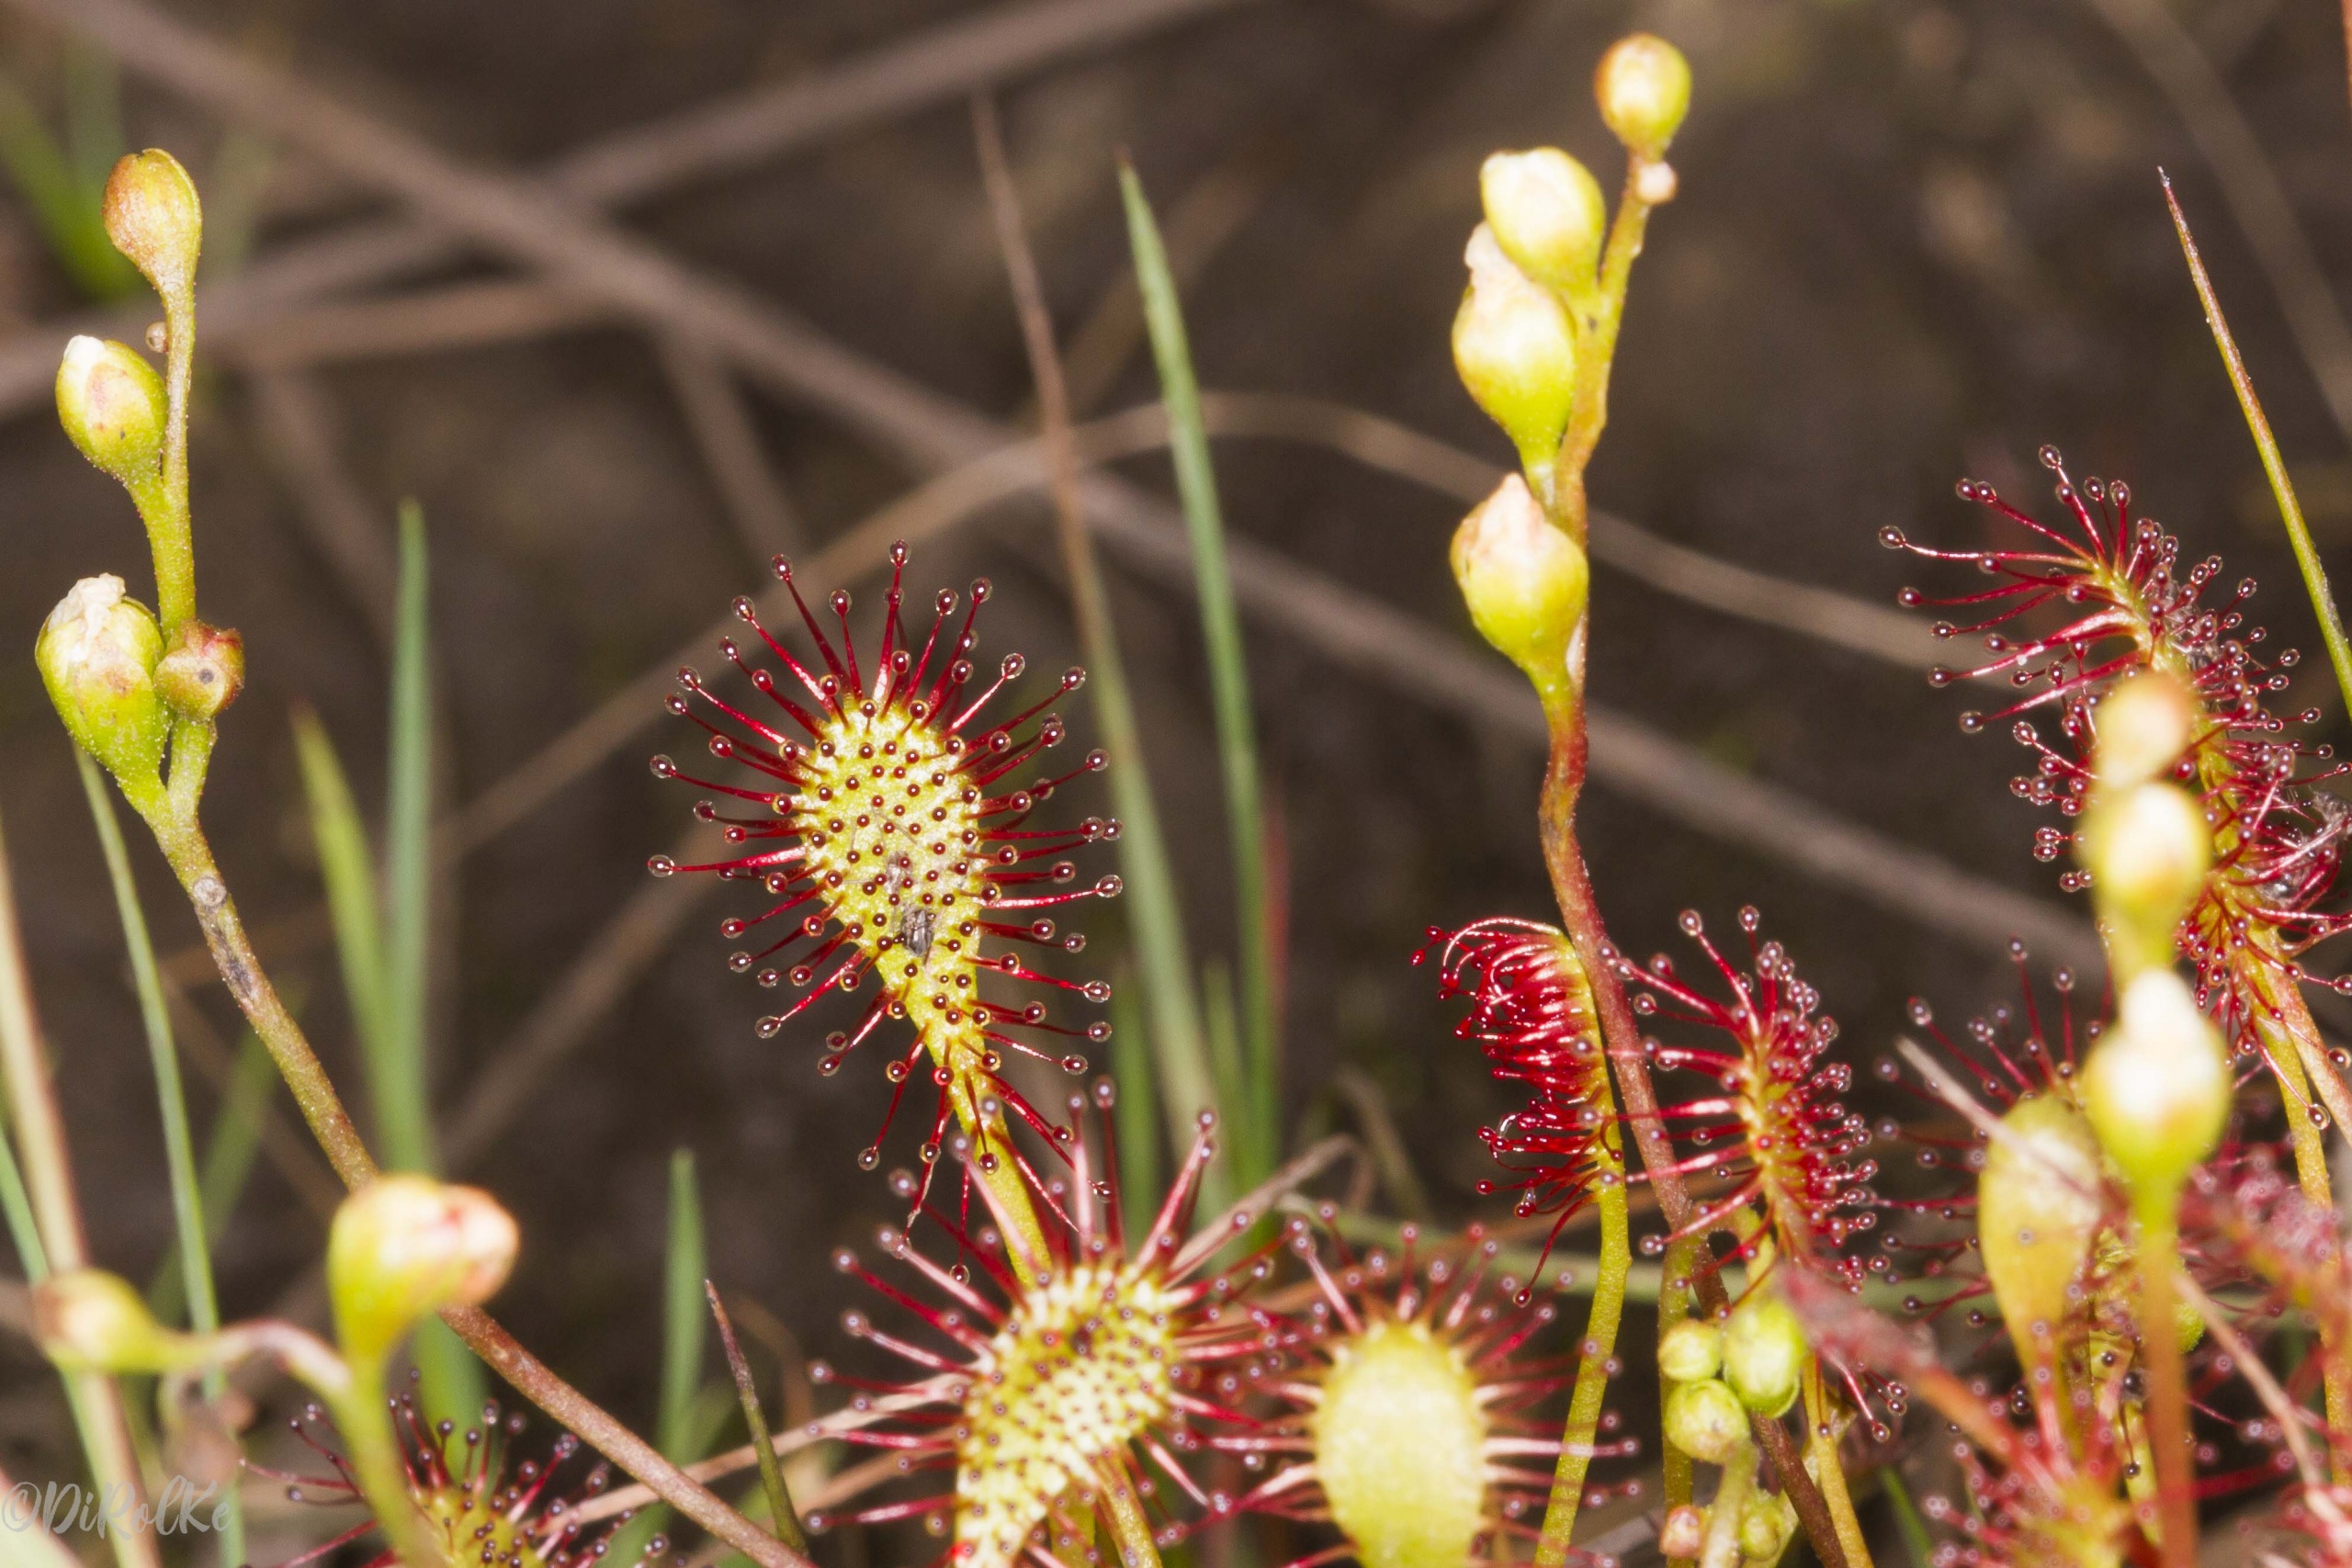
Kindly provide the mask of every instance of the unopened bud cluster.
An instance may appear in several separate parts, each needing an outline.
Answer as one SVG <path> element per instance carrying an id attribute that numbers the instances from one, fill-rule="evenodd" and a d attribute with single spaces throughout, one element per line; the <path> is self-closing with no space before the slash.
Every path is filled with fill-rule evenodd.
<path id="1" fill-rule="evenodd" d="M 197 619 L 184 444 L 196 270 L 201 249 L 201 208 L 192 181 L 171 154 L 153 149 L 121 158 L 107 184 L 102 209 L 107 233 L 163 297 L 172 363 L 168 379 L 138 350 L 122 343 L 76 335 L 65 347 L 54 386 L 61 423 L 82 455 L 128 491 L 149 535 L 158 592 L 153 612 L 128 596 L 122 577 L 108 572 L 85 578 L 57 604 L 40 634 L 35 654 L 50 694 L 74 739 L 111 773 L 141 815 L 193 808 L 209 742 L 194 747 L 195 772 L 183 779 L 175 752 L 174 787 L 167 795 L 162 782 L 166 755 L 183 724 L 198 738 L 243 688 L 243 644 L 238 635 Z"/>
<path id="2" fill-rule="evenodd" d="M 1521 469 L 1462 525 L 1453 548 L 1455 575 L 1482 635 L 1527 671 L 1550 710 L 1574 698 L 1581 676 L 1573 667 L 1589 575 L 1583 551 L 1582 470 L 1605 417 L 1606 387 L 1630 263 L 1639 250 L 1642 215 L 1674 194 L 1672 171 L 1659 160 L 1689 106 L 1690 74 L 1679 52 L 1660 39 L 1636 34 L 1617 43 L 1601 65 L 1594 88 L 1603 118 L 1627 148 L 1632 164 L 1616 234 L 1600 185 L 1583 163 L 1555 146 L 1495 152 L 1479 172 L 1482 220 L 1464 249 L 1469 281 L 1453 322 L 1452 344 L 1457 374 L 1474 400 L 1514 444 Z"/>

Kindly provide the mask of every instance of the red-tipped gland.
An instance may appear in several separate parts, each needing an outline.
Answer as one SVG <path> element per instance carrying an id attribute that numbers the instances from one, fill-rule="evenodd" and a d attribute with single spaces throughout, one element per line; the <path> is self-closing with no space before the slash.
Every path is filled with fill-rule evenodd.
<path id="1" fill-rule="evenodd" d="M 155 669 L 155 688 L 163 701 L 182 717 L 209 721 L 238 696 L 244 681 L 244 659 L 241 635 L 191 619 L 182 624 L 170 649 L 164 654 Z"/>
<path id="2" fill-rule="evenodd" d="M 1687 114 L 1691 94 L 1691 75 L 1687 60 L 1675 46 L 1649 33 L 1635 33 L 1617 41 L 1603 58 L 1595 73 L 1595 95 L 1602 118 L 1618 139 L 1638 158 L 1653 161 L 1662 158 Z"/>
<path id="3" fill-rule="evenodd" d="M 201 246 L 201 207 L 194 183 L 175 157 L 162 150 L 151 149 L 120 158 L 108 177 L 103 197 L 103 220 L 110 241 L 132 262 L 168 302 L 185 299 L 193 287 Z"/>

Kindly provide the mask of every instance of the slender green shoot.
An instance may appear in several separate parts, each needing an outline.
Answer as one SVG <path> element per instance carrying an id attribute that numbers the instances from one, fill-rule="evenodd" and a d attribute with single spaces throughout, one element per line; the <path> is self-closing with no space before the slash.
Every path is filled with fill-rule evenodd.
<path id="1" fill-rule="evenodd" d="M 5 1212 L 6 1223 L 23 1273 L 28 1281 L 37 1282 L 49 1275 L 50 1268 L 23 1177 L 13 1146 L 4 1128 L 0 1130 L 0 1212 Z"/>
<path id="2" fill-rule="evenodd" d="M 705 1226 L 691 1149 L 674 1149 L 669 1168 L 667 1221 L 662 1282 L 663 1333 L 655 1442 L 663 1456 L 681 1465 L 697 1460 L 718 1426 L 702 1400 L 701 1371 L 706 1347 L 707 1255 Z M 671 1517 L 668 1506 L 657 1503 L 639 1512 L 615 1536 L 606 1555 L 619 1562 L 636 1562 Z"/>
<path id="3" fill-rule="evenodd" d="M 381 911 L 373 861 L 366 829 L 338 755 L 314 712 L 299 705 L 292 715 L 293 732 L 351 1020 L 371 1074 L 390 1058 L 383 1041 L 386 983 Z M 393 1092 L 385 1085 L 370 1083 L 379 1103 Z"/>
<path id="4" fill-rule="evenodd" d="M 1280 1069 L 1276 987 L 1277 953 L 1267 874 L 1266 835 L 1261 777 L 1245 652 L 1225 543 L 1224 527 L 1195 377 L 1177 290 L 1155 219 L 1134 169 L 1122 162 L 1120 181 L 1142 304 L 1170 425 L 1170 451 L 1192 550 L 1213 694 L 1233 858 L 1238 950 L 1239 1010 L 1254 1105 L 1278 1103 Z"/>
<path id="5" fill-rule="evenodd" d="M 2312 540 L 2276 441 L 2169 178 L 2160 174 L 2165 198 L 2208 323 L 2256 445 L 2320 626 L 2322 637 L 2347 708 L 2352 708 L 2352 651 L 2324 569 Z"/>
<path id="6" fill-rule="evenodd" d="M 219 1330 L 220 1315 L 209 1255 L 210 1230 L 207 1225 L 178 1057 L 153 945 L 107 779 L 96 761 L 76 746 L 75 758 L 114 892 L 156 1083 L 182 1286 L 192 1328 L 202 1334 Z M 232 1566 L 244 1561 L 243 1506 L 232 1488 L 218 1545 L 222 1562 Z M 207 1399 L 218 1401 L 226 1393 L 226 1375 L 217 1368 L 206 1372 L 201 1383 Z"/>
<path id="7" fill-rule="evenodd" d="M 1123 967 L 1113 982 L 1111 1070 L 1116 1091 L 1115 1127 L 1118 1143 L 1118 1173 L 1126 1234 L 1132 1237 L 1145 1236 L 1155 1215 L 1160 1191 L 1162 1163 L 1152 1049 L 1145 1009 L 1130 981 L 1133 972 Z"/>
<path id="8" fill-rule="evenodd" d="M 121 299 L 141 285 L 136 268 L 113 245 L 103 227 L 103 189 L 113 163 L 125 150 L 119 120 L 119 82 L 110 58 L 77 46 L 69 51 L 62 78 L 66 100 L 67 134 L 62 147 L 15 81 L 0 74 L 0 163 L 52 254 L 78 291 L 94 302 Z"/>
<path id="9" fill-rule="evenodd" d="M 1897 1464 L 1886 1464 L 1878 1468 L 1877 1476 L 1894 1509 L 1910 1568 L 1929 1568 L 1934 1559 L 1934 1541 L 1926 1521 L 1904 1481 Z"/>
<path id="10" fill-rule="evenodd" d="M 384 1023 L 378 1047 L 386 1055 L 376 1078 L 379 1086 L 378 1111 L 386 1164 L 390 1168 L 431 1172 L 436 1165 L 430 1118 L 425 1023 L 429 992 L 427 962 L 431 909 L 432 704 L 425 536 L 421 511 L 412 500 L 400 512 L 400 579 L 392 669 L 384 884 Z"/>
<path id="11" fill-rule="evenodd" d="M 267 1109 L 279 1080 L 274 1062 L 259 1036 L 249 1031 L 243 1035 L 205 1142 L 198 1177 L 209 1247 L 218 1248 L 257 1161 Z M 146 1295 L 152 1311 L 164 1323 L 178 1323 L 187 1306 L 175 1246 L 160 1266 Z"/>
<path id="12" fill-rule="evenodd" d="M 778 1538 L 804 1553 L 809 1547 L 789 1493 L 760 1402 L 755 1379 L 715 1286 L 707 1279 L 703 1282 L 711 1315 L 719 1336 L 756 1461 L 771 1522 Z"/>
<path id="13" fill-rule="evenodd" d="M 673 1152 L 670 1168 L 667 1244 L 664 1272 L 664 1333 L 661 1401 L 656 1429 L 657 1442 L 666 1456 L 683 1463 L 701 1456 L 684 1451 L 692 1434 L 695 1403 L 701 1385 L 706 1349 L 705 1282 L 708 1269 L 706 1232 L 692 1150 L 681 1148 Z"/>

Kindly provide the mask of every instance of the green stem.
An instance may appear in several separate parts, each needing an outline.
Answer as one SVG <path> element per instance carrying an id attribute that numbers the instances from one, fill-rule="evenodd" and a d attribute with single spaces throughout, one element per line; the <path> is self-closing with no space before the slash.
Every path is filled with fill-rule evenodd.
<path id="1" fill-rule="evenodd" d="M 150 934 L 138 897 L 126 847 L 100 766 L 77 746 L 75 757 L 107 869 L 123 930 L 156 1083 L 182 1282 L 192 1329 L 209 1335 L 220 1325 L 209 1255 L 209 1237 L 177 1054 Z M 243 1520 L 240 1498 L 232 1486 L 218 1549 L 222 1563 L 231 1568 L 244 1562 Z M 202 1384 L 207 1400 L 218 1403 L 227 1392 L 225 1375 L 217 1368 L 207 1372 Z"/>
<path id="2" fill-rule="evenodd" d="M 2168 177 L 2164 175 L 2164 190 L 2200 303 L 2260 457 L 2316 616 L 2346 707 L 2352 707 L 2352 642 L 2348 642 L 2326 573 L 2312 538 L 2274 436 Z"/>
<path id="3" fill-rule="evenodd" d="M 1685 1237 L 1670 1244 L 1664 1256 L 1657 1301 L 1657 1337 L 1661 1345 L 1668 1334 L 1690 1316 L 1693 1293 L 1690 1287 L 1691 1272 L 1698 1259 L 1698 1238 Z M 1694 1462 L 1689 1454 L 1662 1438 L 1661 1462 L 1663 1506 L 1668 1512 L 1693 1501 Z M 1692 1568 L 1696 1559 L 1668 1559 L 1668 1568 Z"/>
<path id="4" fill-rule="evenodd" d="M 796 1549 L 806 1553 L 808 1545 L 791 1497 L 761 1404 L 752 1372 L 715 1286 L 706 1280 L 703 1287 L 736 1388 L 773 1526 L 778 1537 Z"/>
<path id="5" fill-rule="evenodd" d="M 2184 1360 L 2176 1327 L 2177 1293 L 2173 1276 L 2179 1266 L 2177 1223 L 2177 1189 L 2134 1192 L 2132 1207 L 2138 1233 L 2136 1253 L 2140 1289 L 2139 1341 L 2146 1377 L 2148 1430 L 2154 1458 L 2161 1538 L 2159 1543 L 2163 1568 L 2194 1568 L 2198 1557 L 2197 1521 L 2189 1438 L 2188 1400 Z"/>
<path id="6" fill-rule="evenodd" d="M 1563 1436 L 1563 1448 L 1555 1468 L 1534 1557 L 1536 1568 L 1564 1568 L 1589 1465 L 1623 1314 L 1631 1260 L 1627 1193 L 1614 1125 L 1614 1101 L 1601 1107 L 1611 1130 L 1605 1135 L 1617 1160 L 1603 1171 L 1595 1201 L 1600 1216 L 1600 1238 L 1593 1298 L 1579 1351 L 1579 1362 Z"/>
<path id="7" fill-rule="evenodd" d="M 1585 472 L 1607 423 L 1609 385 L 1634 263 L 1643 249 L 1651 206 L 1638 198 L 1637 186 L 1645 163 L 1637 156 L 1631 159 L 1593 292 L 1586 298 L 1565 301 L 1576 326 L 1576 360 L 1570 413 L 1554 462 L 1546 499 L 1554 521 L 1581 546 L 1587 536 L 1588 510 Z"/>
<path id="8" fill-rule="evenodd" d="M 1161 1562 L 1154 1533 L 1137 1495 L 1132 1478 L 1123 1472 L 1100 1487 L 1102 1507 L 1125 1568 L 1160 1568 Z"/>
<path id="9" fill-rule="evenodd" d="M 161 503 L 145 515 L 158 589 L 158 615 L 167 648 L 182 624 L 196 616 L 197 601 L 188 479 L 188 427 L 196 323 L 193 285 L 164 296 L 164 321 L 168 337 L 166 362 L 167 420 Z"/>
<path id="10" fill-rule="evenodd" d="M 1849 1563 L 1867 1565 L 1872 1562 L 1852 1500 L 1849 1483 L 1839 1458 L 1836 1414 L 1816 1357 L 1808 1357 L 1803 1382 L 1803 1402 L 1807 1426 L 1806 1455 L 1814 1479 L 1835 1524 L 1840 1542 Z"/>
<path id="11" fill-rule="evenodd" d="M 1758 1463 L 1758 1451 L 1755 1445 L 1743 1443 L 1722 1469 L 1719 1483 L 1712 1503 L 1699 1561 L 1700 1568 L 1740 1568 L 1742 1554 L 1740 1540 L 1742 1517 L 1754 1483 Z"/>
<path id="12" fill-rule="evenodd" d="M 352 1470 L 361 1492 L 401 1562 L 411 1568 L 440 1568 L 449 1561 L 441 1533 L 432 1527 L 412 1495 L 405 1461 L 390 1414 L 381 1365 L 352 1365 L 345 1392 L 328 1400 Z"/>

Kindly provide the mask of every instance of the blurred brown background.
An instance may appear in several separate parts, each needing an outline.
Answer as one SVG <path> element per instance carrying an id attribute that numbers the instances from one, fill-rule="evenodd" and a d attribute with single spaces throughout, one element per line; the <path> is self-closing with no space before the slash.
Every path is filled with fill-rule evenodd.
<path id="1" fill-rule="evenodd" d="M 2155 169 L 2173 170 L 2324 547 L 2352 540 L 2352 462 L 2319 378 L 2352 375 L 2327 284 L 2352 267 L 2352 160 L 2340 16 L 2323 0 L 1232 0 L 1114 26 L 1131 0 L 1062 0 L 1074 37 L 991 71 L 1050 303 L 1091 412 L 1155 395 L 1133 311 L 1114 155 L 1128 151 L 1170 230 L 1204 385 L 1307 395 L 1374 412 L 1500 463 L 1508 450 L 1454 383 L 1445 344 L 1485 152 L 1550 141 L 1619 175 L 1586 84 L 1609 40 L 1642 26 L 1689 51 L 1698 89 L 1673 159 L 1682 181 L 1636 274 L 1595 500 L 1673 542 L 1883 606 L 1916 572 L 1875 532 L 1973 541 L 1983 525 L 1951 491 L 1964 472 L 2041 503 L 2044 440 L 2265 585 L 2259 617 L 2308 646 L 2310 618 L 2163 211 Z M 823 400 L 731 372 L 644 321 L 464 242 L 373 283 L 228 305 L 200 386 L 193 466 L 205 612 L 245 634 L 253 683 L 227 721 L 206 814 L 238 897 L 341 1080 L 358 1089 L 286 721 L 290 703 L 314 704 L 379 813 L 390 516 L 403 495 L 426 511 L 451 818 L 759 584 L 771 548 L 808 556 L 934 468 Z M 678 1145 L 698 1154 L 718 1279 L 831 1354 L 848 1287 L 822 1260 L 890 1208 L 854 1161 L 887 1099 L 876 1060 L 820 1080 L 821 1021 L 758 1042 L 761 995 L 722 967 L 716 899 L 614 930 L 692 798 L 649 778 L 644 755 L 692 742 L 659 719 L 456 864 L 432 1042 L 446 1131 L 482 1070 L 532 1039 L 555 1061 L 463 1173 L 515 1208 L 526 1245 L 503 1315 L 540 1354 L 628 1416 L 651 1417 L 665 1161 Z M 531 178 L 581 148 L 735 99 L 879 80 L 901 97 L 631 195 L 613 220 L 669 258 L 989 421 L 1025 421 L 1029 379 L 974 160 L 966 64 L 1027 14 L 1021 5 L 638 0 L 355 6 L 209 0 L 170 13 L 476 166 Z M 1531 825 L 1539 761 L 1509 724 L 1448 710 L 1261 615 L 1248 629 L 1268 779 L 1289 847 L 1288 1120 L 1353 1129 L 1371 1088 L 1386 1103 L 1438 1216 L 1476 1213 L 1477 1125 L 1502 1107 L 1411 957 L 1427 926 L 1547 908 Z M 111 570 L 152 592 L 130 506 L 62 438 L 44 396 L 17 396 L 0 440 L 0 806 L 101 1258 L 143 1280 L 171 1233 L 151 1086 L 113 910 L 66 745 L 28 656 L 39 620 L 76 576 Z M 1916 670 L 1662 592 L 1603 561 L 1596 575 L 1593 694 L 1730 771 L 2080 920 L 2027 852 L 2033 820 L 2005 786 L 2022 756 L 1998 734 L 1968 740 Z M 1674 914 L 1760 904 L 1867 1060 L 1920 993 L 1958 1014 L 2012 987 L 1987 934 L 1792 866 L 1770 831 L 1702 832 L 1621 784 L 1589 795 L 1585 833 L 1614 933 L 1636 955 L 1675 943 Z M 1481 660 L 1443 566 L 1457 502 L 1312 446 L 1241 441 L 1216 453 L 1236 533 L 1417 621 Z M 205 189 L 216 288 L 400 211 L 367 181 L 130 73 L 122 92 L 129 144 L 172 148 Z M 1226 840 L 1193 602 L 1112 552 L 1115 605 L 1200 955 L 1230 948 Z M 981 647 L 1053 671 L 1077 656 L 1043 507 L 997 505 L 916 552 L 913 588 L 995 580 Z M 292 1136 L 247 1192 L 220 1259 L 230 1311 L 264 1311 L 321 1244 Z M 61 323 L 91 319 L 20 206 L 0 203 L 0 324 L 41 386 Z M 70 59 L 46 26 L 10 15 L 0 33 L 7 77 L 54 122 Z M 36 1447 L 54 1438 L 53 1385 L 8 1341 L 0 1440 Z M 196 938 L 153 851 L 135 846 L 163 946 Z M 1126 946 L 1116 907 L 1089 912 L 1091 971 L 1114 973 Z M 233 1011 L 198 965 L 181 968 L 194 1011 L 233 1042 Z M 1157 454 L 1120 465 L 1148 491 L 1170 489 Z M 2320 659 L 2282 709 L 2328 694 Z M 1057 809 L 1108 809 L 1092 781 Z M 216 1089 L 193 1072 L 199 1126 Z"/>

